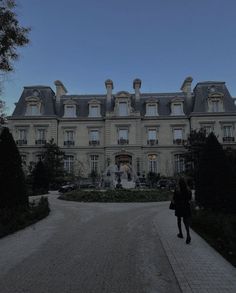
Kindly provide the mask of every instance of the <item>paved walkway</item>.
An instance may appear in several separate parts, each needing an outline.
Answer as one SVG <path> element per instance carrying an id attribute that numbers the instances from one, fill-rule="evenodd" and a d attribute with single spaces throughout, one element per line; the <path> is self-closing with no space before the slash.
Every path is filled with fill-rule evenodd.
<path id="1" fill-rule="evenodd" d="M 163 203 L 161 209 L 155 218 L 155 223 L 156 228 L 175 274 L 181 288 L 182 292 L 207 293 L 205 292 L 212 293 L 236 292 L 236 269 L 217 252 L 212 248 L 197 234 L 193 231 L 191 231 L 191 235 L 192 241 L 190 245 L 186 245 L 184 239 L 180 239 L 176 236 L 177 232 L 176 219 L 173 215 L 174 211 L 168 210 L 168 204 Z"/>
<path id="2" fill-rule="evenodd" d="M 176 218 L 168 208 L 168 203 L 82 203 L 68 202 L 57 200 L 55 195 L 50 195 L 52 211 L 49 217 L 30 227 L 0 240 L 0 293 L 121 293 L 173 293 L 186 292 L 213 293 L 236 292 L 236 270 L 215 251 L 201 238 L 192 231 L 192 241 L 191 245 L 186 245 L 184 240 L 176 237 Z"/>

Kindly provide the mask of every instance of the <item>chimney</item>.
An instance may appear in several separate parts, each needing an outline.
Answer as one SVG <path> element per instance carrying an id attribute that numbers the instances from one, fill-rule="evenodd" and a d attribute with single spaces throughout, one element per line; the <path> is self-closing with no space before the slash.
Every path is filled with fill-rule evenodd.
<path id="1" fill-rule="evenodd" d="M 140 98 L 140 95 L 141 81 L 140 79 L 135 79 L 133 82 L 133 87 L 135 91 L 135 98 L 137 102 Z"/>
<path id="2" fill-rule="evenodd" d="M 187 96 L 187 98 L 191 98 L 191 86 L 193 79 L 192 77 L 187 77 L 184 81 L 181 87 L 181 89 Z"/>
<path id="3" fill-rule="evenodd" d="M 61 81 L 57 80 L 54 83 L 56 87 L 56 102 L 60 102 L 60 98 L 61 96 L 66 94 L 67 92 L 67 90 Z"/>
<path id="4" fill-rule="evenodd" d="M 105 81 L 105 85 L 107 90 L 107 110 L 110 111 L 111 103 L 112 96 L 113 82 L 113 81 L 109 79 Z"/>

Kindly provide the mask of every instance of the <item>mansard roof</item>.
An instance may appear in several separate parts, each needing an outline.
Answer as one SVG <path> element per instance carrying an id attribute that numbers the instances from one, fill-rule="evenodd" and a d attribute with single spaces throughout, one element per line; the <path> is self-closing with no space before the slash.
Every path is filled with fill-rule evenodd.
<path id="1" fill-rule="evenodd" d="M 236 113 L 236 107 L 232 98 L 224 82 L 210 81 L 205 82 L 198 82 L 190 96 L 185 91 L 168 93 L 140 93 L 139 98 L 136 98 L 134 93 L 129 93 L 125 91 L 121 91 L 111 96 L 110 106 L 107 102 L 107 95 L 89 94 L 91 95 L 72 95 L 64 94 L 58 99 L 56 96 L 54 91 L 48 86 L 27 86 L 25 87 L 13 113 L 11 118 L 20 118 L 26 114 L 27 98 L 37 96 L 42 104 L 43 111 L 41 116 L 46 117 L 63 117 L 64 113 L 64 104 L 68 101 L 73 101 L 77 107 L 78 117 L 88 117 L 89 113 L 89 102 L 95 100 L 99 102 L 101 109 L 101 116 L 105 116 L 106 111 L 114 110 L 115 102 L 115 98 L 125 98 L 130 99 L 131 107 L 136 111 L 140 111 L 141 116 L 145 116 L 146 112 L 146 103 L 152 100 L 158 102 L 158 112 L 159 116 L 169 116 L 171 109 L 170 104 L 174 101 L 183 101 L 184 113 L 187 115 L 191 115 L 203 113 L 208 111 L 207 105 L 209 96 L 213 94 L 221 94 L 222 96 L 225 112 L 232 113 L 232 112 Z M 189 103 L 189 98 L 191 102 Z"/>
<path id="2" fill-rule="evenodd" d="M 213 95 L 214 95 L 214 93 L 217 95 L 221 94 L 223 99 L 224 112 L 236 112 L 236 107 L 232 98 L 225 84 L 225 82 L 213 81 L 208 81 L 204 82 L 198 82 L 193 91 L 194 92 L 194 96 L 193 113 L 202 113 L 207 112 L 208 98 Z M 214 88 L 213 92 L 210 90 Z"/>
<path id="3" fill-rule="evenodd" d="M 27 102 L 27 98 L 32 97 L 34 97 L 34 92 L 37 91 L 38 93 L 38 97 L 40 100 L 43 106 L 43 111 L 42 115 L 45 116 L 54 116 L 56 115 L 55 110 L 55 100 L 54 102 L 55 95 L 54 91 L 48 86 L 37 85 L 35 86 L 25 86 L 22 94 L 19 100 L 16 104 L 15 110 L 14 111 L 12 115 L 12 117 L 16 118 L 17 117 L 21 117 L 25 115 L 26 111 Z"/>

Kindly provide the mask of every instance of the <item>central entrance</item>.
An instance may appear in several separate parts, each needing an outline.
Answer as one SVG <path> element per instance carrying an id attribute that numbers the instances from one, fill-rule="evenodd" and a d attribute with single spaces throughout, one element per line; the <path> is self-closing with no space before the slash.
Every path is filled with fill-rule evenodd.
<path id="1" fill-rule="evenodd" d="M 129 164 L 127 165 L 130 165 L 131 167 L 132 163 L 132 156 L 125 154 L 119 154 L 121 155 L 117 155 L 115 158 L 115 162 L 117 166 Z"/>

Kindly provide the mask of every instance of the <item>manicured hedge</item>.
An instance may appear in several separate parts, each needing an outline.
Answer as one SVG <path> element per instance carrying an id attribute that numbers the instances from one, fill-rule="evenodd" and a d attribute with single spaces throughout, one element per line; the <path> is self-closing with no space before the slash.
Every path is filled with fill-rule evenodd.
<path id="1" fill-rule="evenodd" d="M 59 196 L 59 199 L 67 200 L 71 201 L 88 202 L 147 202 L 166 201 L 172 199 L 172 192 L 164 190 L 129 190 L 121 189 L 119 190 L 106 190 L 102 191 L 94 190 L 77 190 L 69 192 Z"/>
<path id="2" fill-rule="evenodd" d="M 37 222 L 38 221 L 44 218 L 49 214 L 50 210 L 49 206 L 48 199 L 47 197 L 41 197 L 39 201 L 37 203 L 33 202 L 29 204 L 29 207 L 25 208 L 21 207 L 13 209 L 1 209 L 0 212 L 0 238 L 7 235 L 17 231 Z"/>

